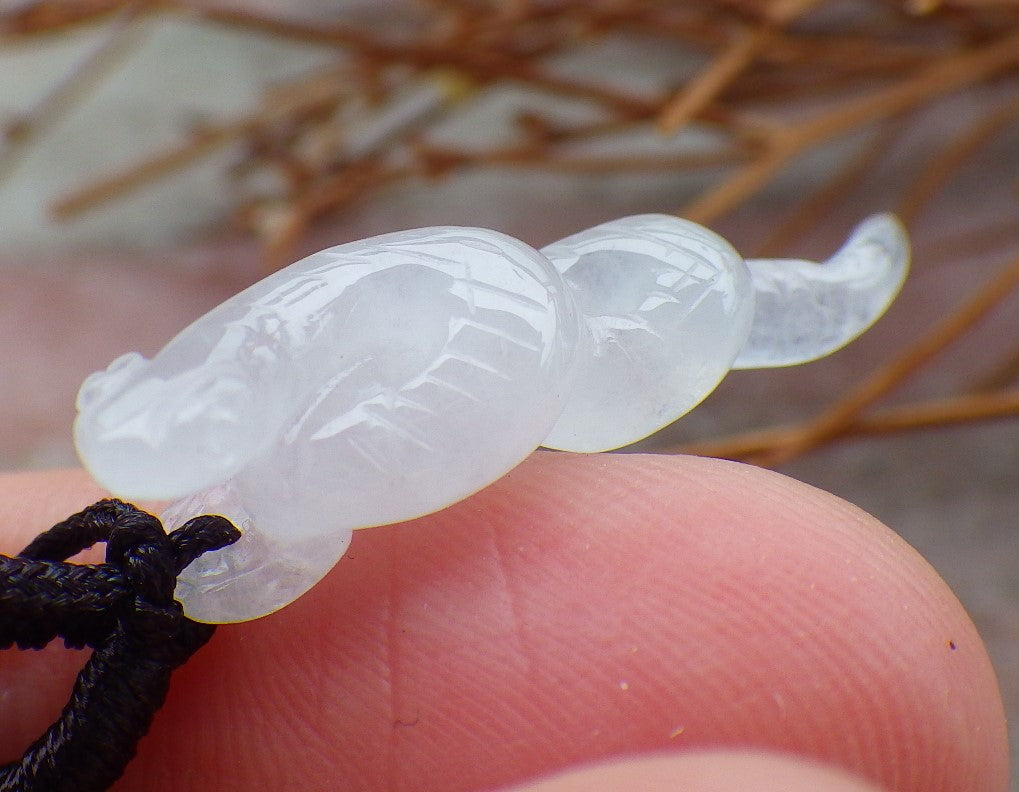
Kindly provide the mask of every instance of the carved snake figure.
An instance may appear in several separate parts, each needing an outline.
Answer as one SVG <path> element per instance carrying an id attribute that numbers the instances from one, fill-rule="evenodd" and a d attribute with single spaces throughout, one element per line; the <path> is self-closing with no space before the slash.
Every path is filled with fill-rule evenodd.
<path id="1" fill-rule="evenodd" d="M 901 286 L 908 264 L 908 243 L 899 222 L 885 214 L 866 219 L 828 262 L 742 259 L 723 238 L 698 225 L 666 215 L 641 215 L 604 223 L 537 251 L 512 237 L 485 229 L 438 227 L 389 234 L 322 250 L 255 284 L 187 327 L 150 361 L 132 352 L 86 380 L 79 393 L 75 438 L 81 459 L 99 482 L 122 497 L 176 499 L 164 516 L 168 529 L 199 513 L 222 513 L 242 529 L 243 538 L 229 548 L 202 557 L 183 573 L 177 594 L 191 619 L 224 623 L 255 618 L 285 606 L 319 580 L 343 553 L 355 528 L 396 522 L 441 509 L 498 479 L 540 445 L 590 453 L 633 443 L 671 422 L 699 403 L 731 369 L 792 365 L 828 354 L 854 339 L 884 312 Z"/>

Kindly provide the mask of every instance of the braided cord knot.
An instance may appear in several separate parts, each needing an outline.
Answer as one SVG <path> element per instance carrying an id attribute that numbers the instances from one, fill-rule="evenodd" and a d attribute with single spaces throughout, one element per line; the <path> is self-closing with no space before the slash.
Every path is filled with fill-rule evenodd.
<path id="1" fill-rule="evenodd" d="M 103 790 L 122 774 L 166 695 L 171 672 L 208 641 L 216 628 L 187 619 L 174 596 L 177 575 L 200 554 L 235 542 L 241 533 L 223 516 L 195 517 L 167 536 L 158 518 L 120 501 L 111 499 L 94 504 L 38 536 L 18 557 L 0 556 L 0 647 L 40 648 L 59 635 L 69 647 L 93 646 L 95 650 L 76 680 L 70 699 L 57 721 L 16 761 L 0 767 L 0 792 L 47 792 Z M 106 563 L 95 565 L 70 564 L 64 559 L 99 541 L 106 541 Z"/>
<path id="2" fill-rule="evenodd" d="M 173 594 L 178 573 L 176 548 L 156 518 L 149 514 L 138 513 L 121 520 L 112 530 L 107 540 L 106 563 L 114 566 L 121 570 L 128 588 L 133 596 L 124 598 L 120 618 L 128 623 L 123 625 L 125 632 L 145 644 L 154 645 L 173 637 L 184 614 L 180 604 L 174 601 Z"/>

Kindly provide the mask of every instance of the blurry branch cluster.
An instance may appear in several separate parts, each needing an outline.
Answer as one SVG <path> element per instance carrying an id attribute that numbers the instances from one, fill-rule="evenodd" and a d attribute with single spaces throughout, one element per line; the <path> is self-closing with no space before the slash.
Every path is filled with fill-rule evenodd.
<path id="1" fill-rule="evenodd" d="M 305 21 L 192 0 L 38 2 L 0 13 L 0 41 L 36 36 L 107 18 L 110 33 L 58 87 L 6 127 L 8 142 L 26 143 L 42 123 L 85 92 L 116 60 L 135 22 L 155 14 L 171 15 L 335 50 L 335 58 L 314 72 L 271 88 L 249 112 L 199 127 L 175 147 L 68 190 L 51 207 L 58 218 L 74 217 L 175 171 L 230 143 L 242 152 L 230 175 L 237 186 L 236 220 L 260 239 L 270 266 L 284 264 L 309 226 L 367 197 L 405 182 L 451 178 L 470 169 L 523 168 L 577 174 L 650 171 L 705 174 L 700 190 L 669 210 L 706 224 L 745 204 L 806 153 L 861 132 L 869 141 L 801 198 L 756 254 L 776 255 L 830 212 L 859 177 L 887 157 L 899 133 L 947 94 L 1019 82 L 1019 4 L 1011 0 L 687 0 L 439 0 L 354 6 L 348 18 Z M 802 425 L 713 443 L 697 451 L 775 464 L 838 437 L 1018 414 L 1019 396 L 1014 388 L 1019 358 L 1015 336 L 1003 344 L 1007 357 L 981 389 L 944 401 L 871 414 L 867 409 L 1017 289 L 1018 261 L 1011 263 L 939 327 L 817 418 Z M 945 140 L 898 198 L 897 212 L 911 225 L 978 152 L 1019 120 L 1019 99 L 994 105 L 954 138 Z M 472 141 L 470 146 L 446 143 L 433 131 L 496 87 L 510 87 L 583 105 L 591 111 L 580 122 L 538 109 L 523 109 L 497 139 Z M 646 50 L 686 52 L 694 66 L 681 73 L 674 59 L 662 58 L 658 85 L 630 85 L 605 69 L 578 75 L 560 65 L 570 55 L 608 44 L 638 62 Z M 993 240 L 1002 251 L 1019 241 L 1018 220 L 939 244 L 962 255 Z M 595 144 L 642 132 L 675 142 L 696 131 L 699 144 L 635 152 Z"/>

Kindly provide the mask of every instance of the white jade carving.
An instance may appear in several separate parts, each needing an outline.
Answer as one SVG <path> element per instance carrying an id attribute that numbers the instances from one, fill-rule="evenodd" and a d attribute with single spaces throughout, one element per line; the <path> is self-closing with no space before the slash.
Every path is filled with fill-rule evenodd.
<path id="1" fill-rule="evenodd" d="M 909 263 L 909 242 L 904 228 L 893 215 L 883 214 L 869 217 L 857 227 L 843 246 L 824 263 L 785 259 L 747 259 L 755 295 L 754 318 L 749 337 L 733 364 L 733 368 L 744 369 L 796 365 L 831 354 L 858 337 L 885 312 L 898 293 L 905 279 Z"/>
<path id="2" fill-rule="evenodd" d="M 827 354 L 852 340 L 883 312 L 900 286 L 908 261 L 908 244 L 899 222 L 886 215 L 869 218 L 828 263 L 743 260 L 723 238 L 695 224 L 665 215 L 642 215 L 602 224 L 537 251 L 512 237 L 484 229 L 440 227 L 389 234 L 323 250 L 255 284 L 187 327 L 150 361 L 133 352 L 86 379 L 79 394 L 75 437 L 80 456 L 97 481 L 126 498 L 177 498 L 164 515 L 168 530 L 201 512 L 228 516 L 244 533 L 236 544 L 201 557 L 180 576 L 177 594 L 189 616 L 202 621 L 229 622 L 257 618 L 287 605 L 322 578 L 344 552 L 353 529 L 396 522 L 444 508 L 501 477 L 540 444 L 572 451 L 602 451 L 634 442 L 681 416 L 708 395 L 731 367 L 790 365 Z"/>
<path id="3" fill-rule="evenodd" d="M 584 320 L 587 340 L 585 353 L 578 358 L 574 384 L 559 420 L 542 445 L 558 449 L 588 452 L 611 450 L 640 440 L 682 416 L 709 394 L 729 371 L 749 332 L 755 306 L 749 274 L 740 255 L 723 238 L 700 225 L 671 216 L 650 214 L 618 219 L 581 232 L 541 249 L 562 274 Z"/>

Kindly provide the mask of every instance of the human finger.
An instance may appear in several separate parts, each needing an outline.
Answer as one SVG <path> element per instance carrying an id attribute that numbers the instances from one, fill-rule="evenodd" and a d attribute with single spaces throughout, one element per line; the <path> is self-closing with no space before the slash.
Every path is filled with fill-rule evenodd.
<path id="1" fill-rule="evenodd" d="M 1004 723 L 994 677 L 976 632 L 950 591 L 912 550 L 874 520 L 841 501 L 775 474 L 712 460 L 539 454 L 495 485 L 450 509 L 411 523 L 359 532 L 348 556 L 323 583 L 292 607 L 257 622 L 226 627 L 175 679 L 170 699 L 122 784 L 123 789 L 237 788 L 486 789 L 537 776 L 572 764 L 635 751 L 732 745 L 780 749 L 825 760 L 897 789 L 1005 789 Z"/>
<path id="2" fill-rule="evenodd" d="M 844 501 L 771 472 L 714 460 L 540 453 L 483 492 L 453 507 L 415 522 L 359 532 L 349 553 L 327 579 L 296 605 L 262 621 L 226 628 L 178 681 L 186 690 L 160 722 L 161 743 L 174 723 L 194 723 L 191 706 L 202 707 L 212 727 L 200 741 L 199 766 L 214 769 L 222 759 L 222 727 L 248 747 L 237 787 L 267 777 L 277 789 L 314 781 L 360 789 L 479 790 L 513 782 L 577 763 L 637 751 L 725 745 L 776 749 L 831 762 L 895 790 L 1004 789 L 1006 774 L 1004 718 L 993 672 L 975 629 L 955 597 L 925 561 L 887 528 Z"/>

